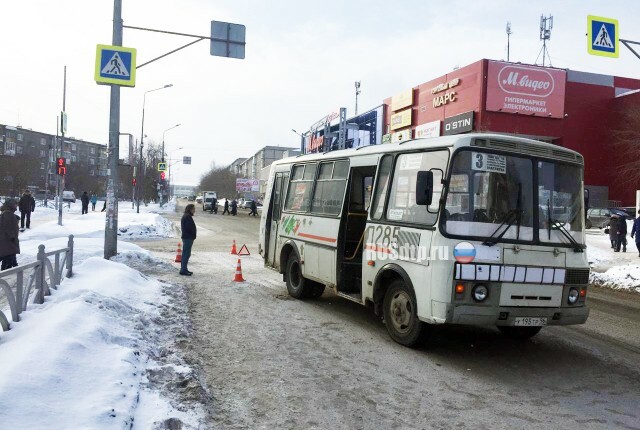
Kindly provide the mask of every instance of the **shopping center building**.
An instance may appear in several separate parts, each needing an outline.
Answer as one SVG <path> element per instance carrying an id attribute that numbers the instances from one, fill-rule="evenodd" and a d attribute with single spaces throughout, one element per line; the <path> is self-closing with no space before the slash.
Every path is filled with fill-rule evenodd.
<path id="1" fill-rule="evenodd" d="M 585 185 L 591 192 L 591 206 L 607 206 L 613 204 L 628 206 L 635 205 L 635 190 L 640 189 L 640 184 L 621 174 L 621 167 L 631 154 L 621 140 L 634 132 L 640 146 L 640 117 L 634 124 L 629 122 L 625 112 L 640 107 L 640 80 L 569 70 L 495 61 L 484 59 L 407 90 L 384 100 L 385 120 L 391 141 L 472 132 L 487 132 L 506 133 L 545 141 L 578 151 L 585 157 Z"/>
<path id="2" fill-rule="evenodd" d="M 326 120 L 315 123 L 303 137 L 301 147 L 304 153 L 316 152 L 412 139 L 473 132 L 503 133 L 541 140 L 578 151 L 585 157 L 585 185 L 590 191 L 590 206 L 635 206 L 635 190 L 640 189 L 640 183 L 629 176 L 630 156 L 637 160 L 640 153 L 640 80 L 592 73 L 483 59 L 389 97 L 378 107 L 347 120 L 345 107 L 326 116 Z M 634 155 L 630 143 L 635 140 L 639 146 Z M 634 110 L 638 113 L 634 120 L 629 118 Z"/>

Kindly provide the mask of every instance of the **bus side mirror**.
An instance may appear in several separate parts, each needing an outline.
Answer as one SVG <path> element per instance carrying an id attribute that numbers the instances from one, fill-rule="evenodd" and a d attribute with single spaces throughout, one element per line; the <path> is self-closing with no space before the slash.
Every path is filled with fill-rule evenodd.
<path id="1" fill-rule="evenodd" d="M 416 188 L 416 205 L 424 205 L 428 206 L 431 205 L 433 197 L 434 180 L 432 171 L 417 171 Z"/>

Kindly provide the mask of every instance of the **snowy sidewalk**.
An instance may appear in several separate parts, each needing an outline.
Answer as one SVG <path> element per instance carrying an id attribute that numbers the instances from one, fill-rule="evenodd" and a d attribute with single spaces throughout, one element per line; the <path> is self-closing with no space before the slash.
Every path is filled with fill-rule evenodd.
<path id="1" fill-rule="evenodd" d="M 111 261 L 103 260 L 105 214 L 96 211 L 82 216 L 79 203 L 64 209 L 63 226 L 57 226 L 57 211 L 38 207 L 32 218 L 32 228 L 20 234 L 21 250 L 18 260 L 21 264 L 34 260 L 38 244 L 45 244 L 48 251 L 64 247 L 69 233 L 75 236 L 73 277 L 63 281 L 41 305 L 30 304 L 18 323 L 12 322 L 10 332 L 0 332 L 0 415 L 3 428 L 57 429 L 62 428 L 90 428 L 94 429 L 174 427 L 181 424 L 183 428 L 199 428 L 205 414 L 198 401 L 186 402 L 180 396 L 181 387 L 201 387 L 192 369 L 185 364 L 175 341 L 189 337 L 185 289 L 149 278 L 131 267 L 144 267 L 160 274 L 175 270 L 170 264 L 151 257 L 150 253 L 132 243 L 118 241 L 119 255 Z M 173 205 L 162 209 L 151 205 L 137 214 L 123 201 L 119 215 L 119 236 L 129 238 L 169 237 L 173 235 L 173 225 L 157 212 L 174 211 Z"/>
<path id="2" fill-rule="evenodd" d="M 591 229 L 587 230 L 586 240 L 587 246 L 587 257 L 592 269 L 590 278 L 590 282 L 604 287 L 640 293 L 640 258 L 636 247 L 635 240 L 630 237 L 632 221 L 627 221 L 629 234 L 627 234 L 627 252 L 615 252 L 611 247 L 609 236 L 599 229 Z"/>

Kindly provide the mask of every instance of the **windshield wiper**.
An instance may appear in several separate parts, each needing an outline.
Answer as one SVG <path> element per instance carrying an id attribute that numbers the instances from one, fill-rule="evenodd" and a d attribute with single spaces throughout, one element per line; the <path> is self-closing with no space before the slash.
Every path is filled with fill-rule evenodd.
<path id="1" fill-rule="evenodd" d="M 568 232 L 564 226 L 564 223 L 558 220 L 549 217 L 550 222 L 549 227 L 549 239 L 550 237 L 550 233 L 551 225 L 565 237 L 566 237 L 573 246 L 574 252 L 582 252 L 586 246 L 578 243 L 572 235 Z"/>
<path id="2" fill-rule="evenodd" d="M 518 188 L 517 205 L 515 209 L 509 209 L 505 215 L 500 225 L 496 229 L 483 243 L 483 245 L 491 246 L 498 242 L 515 222 L 517 222 L 516 227 L 516 240 L 520 239 L 519 238 L 522 210 L 521 195 L 522 188 L 521 183 L 518 183 Z M 505 224 L 506 226 L 498 236 L 494 237 Z"/>

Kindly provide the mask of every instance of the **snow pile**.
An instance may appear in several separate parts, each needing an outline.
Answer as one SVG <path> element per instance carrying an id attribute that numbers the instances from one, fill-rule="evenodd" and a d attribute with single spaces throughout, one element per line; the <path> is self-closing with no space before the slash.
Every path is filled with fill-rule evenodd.
<path id="1" fill-rule="evenodd" d="M 2 428 L 52 429 L 65 428 L 111 429 L 116 428 L 200 428 L 205 415 L 202 405 L 207 404 L 208 396 L 192 369 L 184 362 L 178 344 L 189 336 L 189 320 L 186 314 L 186 293 L 183 288 L 153 280 L 134 269 L 146 268 L 160 274 L 174 269 L 169 263 L 157 259 L 135 244 L 118 241 L 118 255 L 109 261 L 103 259 L 105 214 L 97 211 L 81 216 L 79 204 L 73 205 L 63 214 L 63 226 L 57 226 L 57 211 L 38 207 L 32 219 L 32 228 L 20 234 L 21 253 L 18 257 L 19 265 L 35 260 L 38 246 L 43 243 L 48 251 L 66 247 L 69 233 L 74 235 L 74 277 L 63 280 L 42 305 L 30 304 L 18 323 L 12 322 L 10 332 L 0 332 L 0 421 Z M 139 215 L 121 202 L 118 226 L 137 232 L 126 237 L 146 238 L 172 233 L 171 223 L 151 211 L 159 208 L 141 206 Z M 175 206 L 162 208 L 168 212 Z"/>
<path id="2" fill-rule="evenodd" d="M 29 311 L 23 313 L 22 321 L 1 336 L 0 354 L 3 358 L 0 368 L 0 414 L 5 428 L 130 428 L 133 423 L 141 428 L 151 428 L 158 417 L 177 418 L 185 424 L 196 427 L 199 413 L 174 410 L 170 404 L 148 389 L 148 371 L 152 374 L 164 366 L 154 361 L 167 339 L 163 339 L 165 320 L 172 318 L 177 311 L 175 307 L 162 316 L 160 310 L 168 307 L 169 301 L 160 284 L 121 264 L 92 257 L 77 267 L 73 277 L 64 281 L 57 292 L 48 297 L 43 305 L 32 305 Z M 189 374 L 191 369 L 180 365 L 174 372 Z M 152 398 L 152 404 L 141 407 L 139 402 Z M 37 413 L 25 405 L 37 405 Z"/>
<path id="3" fill-rule="evenodd" d="M 590 277 L 590 283 L 598 284 L 599 285 L 610 288 L 634 291 L 640 293 L 640 264 L 631 265 L 618 266 L 612 267 L 603 273 L 593 272 L 592 270 Z"/>

